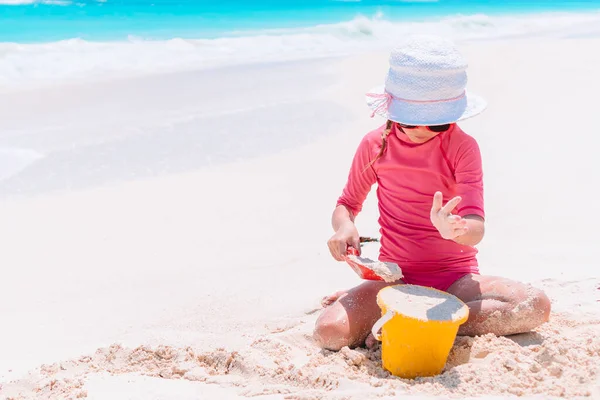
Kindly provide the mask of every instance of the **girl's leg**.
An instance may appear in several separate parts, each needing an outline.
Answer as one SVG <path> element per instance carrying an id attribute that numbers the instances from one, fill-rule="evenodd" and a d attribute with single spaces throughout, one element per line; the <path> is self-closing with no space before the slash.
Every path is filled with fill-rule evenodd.
<path id="1" fill-rule="evenodd" d="M 522 283 L 508 279 L 499 277 L 470 274 L 459 279 L 449 287 L 448 292 L 458 297 L 469 306 L 470 312 L 468 321 L 460 327 L 458 335 L 473 336 L 491 333 L 500 336 L 527 332 L 548 321 L 551 307 L 550 301 L 543 291 Z"/>
<path id="2" fill-rule="evenodd" d="M 345 346 L 354 347 L 363 345 L 374 324 L 381 316 L 381 310 L 376 301 L 377 293 L 384 287 L 403 282 L 389 283 L 378 281 L 367 281 L 346 292 L 339 292 L 329 298 L 339 295 L 337 299 L 323 311 L 317 320 L 313 336 L 319 346 L 326 349 L 336 351 Z"/>

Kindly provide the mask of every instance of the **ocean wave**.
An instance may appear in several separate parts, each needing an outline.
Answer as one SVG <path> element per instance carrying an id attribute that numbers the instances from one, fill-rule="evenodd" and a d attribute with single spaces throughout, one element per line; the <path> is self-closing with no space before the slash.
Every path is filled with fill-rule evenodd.
<path id="1" fill-rule="evenodd" d="M 551 36 L 562 37 L 569 36 L 598 35 L 600 31 L 600 12 L 582 13 L 553 13 L 524 16 L 507 16 L 469 15 L 434 19 L 418 22 L 396 22 L 388 20 L 381 14 L 371 17 L 359 16 L 350 21 L 306 28 L 270 30 L 251 32 L 231 32 L 229 36 L 215 39 L 177 39 L 154 41 L 131 37 L 127 41 L 109 42 L 93 42 L 77 39 L 38 44 L 0 43 L 0 87 L 15 87 L 76 80 L 84 80 L 111 75 L 143 74 L 186 70 L 243 63 L 277 61 L 344 55 L 377 50 L 390 50 L 398 38 L 411 33 L 431 33 L 440 34 L 458 41 L 496 39 L 516 37 Z"/>

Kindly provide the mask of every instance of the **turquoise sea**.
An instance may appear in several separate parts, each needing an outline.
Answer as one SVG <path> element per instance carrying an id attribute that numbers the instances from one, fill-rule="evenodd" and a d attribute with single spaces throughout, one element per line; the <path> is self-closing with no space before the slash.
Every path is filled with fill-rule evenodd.
<path id="1" fill-rule="evenodd" d="M 510 0 L 379 0 L 293 0 L 276 2 L 269 0 L 51 0 L 36 1 L 29 0 L 0 0 L 0 42 L 48 42 L 76 38 L 93 41 L 124 40 L 131 38 L 156 39 L 186 38 L 193 39 L 236 36 L 267 29 L 299 28 L 350 21 L 358 16 L 373 17 L 380 14 L 392 22 L 428 19 L 447 16 L 484 14 L 490 16 L 528 14 L 544 12 L 584 12 L 600 8 L 600 0 L 569 1 L 555 0 L 530 0 L 526 1 Z"/>
<path id="2" fill-rule="evenodd" d="M 347 55 L 368 51 L 387 51 L 403 36 L 412 33 L 433 33 L 461 41 L 504 39 L 508 38 L 600 36 L 600 0 L 565 1 L 557 0 L 499 1 L 471 0 L 291 0 L 276 2 L 263 0 L 0 0 L 0 88 L 85 79 L 109 75 L 147 74 L 191 70 L 259 62 L 283 61 Z"/>

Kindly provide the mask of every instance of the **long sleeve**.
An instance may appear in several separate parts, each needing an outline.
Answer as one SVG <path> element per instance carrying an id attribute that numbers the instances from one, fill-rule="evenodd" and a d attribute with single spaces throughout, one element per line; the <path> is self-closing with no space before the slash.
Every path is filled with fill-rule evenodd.
<path id="1" fill-rule="evenodd" d="M 485 219 L 484 204 L 482 161 L 479 147 L 476 141 L 472 139 L 464 142 L 461 146 L 458 156 L 455 170 L 456 188 L 456 192 L 462 199 L 457 208 L 456 213 L 461 216 L 476 214 Z"/>
<path id="2" fill-rule="evenodd" d="M 361 211 L 364 202 L 373 185 L 377 180 L 376 173 L 371 163 L 374 158 L 372 146 L 372 135 L 366 135 L 361 141 L 353 158 L 347 181 L 341 196 L 338 198 L 337 205 L 344 205 L 355 216 Z"/>

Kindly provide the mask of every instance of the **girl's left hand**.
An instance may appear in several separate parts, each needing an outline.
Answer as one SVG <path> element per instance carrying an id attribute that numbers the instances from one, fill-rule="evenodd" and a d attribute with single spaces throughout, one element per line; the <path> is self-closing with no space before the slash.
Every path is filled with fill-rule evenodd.
<path id="1" fill-rule="evenodd" d="M 468 232 L 467 221 L 458 215 L 452 215 L 451 213 L 461 200 L 461 197 L 457 196 L 447 202 L 445 206 L 442 206 L 443 201 L 443 197 L 442 193 L 438 191 L 434 195 L 432 207 L 430 215 L 430 219 L 432 223 L 436 228 L 444 239 L 451 240 Z"/>

